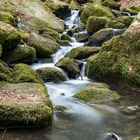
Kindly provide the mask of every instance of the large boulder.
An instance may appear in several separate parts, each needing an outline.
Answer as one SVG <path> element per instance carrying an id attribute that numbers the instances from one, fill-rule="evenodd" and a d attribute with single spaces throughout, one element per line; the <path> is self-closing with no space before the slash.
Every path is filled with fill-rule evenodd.
<path id="1" fill-rule="evenodd" d="M 64 28 L 64 24 L 63 21 L 58 18 L 53 14 L 51 10 L 47 9 L 45 9 L 45 7 L 44 3 L 38 0 L 33 0 L 35 1 L 30 0 L 22 1 L 23 0 L 18 1 L 14 1 L 8 0 L 5 2 L 5 0 L 1 0 L 0 3 L 1 7 L 0 9 L 7 10 L 5 9 L 9 9 L 9 11 L 11 11 L 16 14 L 19 19 L 20 23 L 24 25 L 26 29 L 27 27 L 31 28 L 29 29 L 32 30 L 38 31 L 39 29 L 43 29 L 47 27 L 48 27 L 55 30 L 59 32 L 63 32 Z"/>
<path id="2" fill-rule="evenodd" d="M 109 8 L 98 4 L 94 4 L 90 3 L 92 4 L 87 4 L 84 8 L 84 9 L 81 14 L 81 21 L 85 23 L 86 23 L 86 22 L 90 16 L 93 16 L 102 17 L 104 17 L 102 16 L 107 17 L 111 19 L 114 19 L 115 18 L 113 14 Z"/>
<path id="3" fill-rule="evenodd" d="M 140 41 L 140 21 L 139 23 L 140 12 L 136 19 L 124 34 L 113 38 L 110 40 L 104 43 L 100 52 L 100 53 L 95 56 L 93 56 L 88 59 L 87 68 L 87 76 L 92 79 L 95 79 L 107 81 L 118 82 L 122 84 L 134 86 L 139 87 L 140 85 L 140 66 L 139 68 L 140 63 L 139 58 L 140 60 L 140 51 L 139 47 Z"/>
<path id="4" fill-rule="evenodd" d="M 43 37 L 35 33 L 31 33 L 30 37 L 29 42 L 28 42 L 30 46 L 34 47 L 36 50 L 37 59 L 38 58 L 50 58 L 52 54 L 56 52 L 60 47 L 58 43 L 55 41 L 51 39 Z"/>
<path id="5" fill-rule="evenodd" d="M 25 64 L 18 64 L 14 66 L 12 74 L 14 84 L 15 83 L 21 83 L 28 82 L 37 83 L 41 83 L 42 84 L 43 83 L 38 74 L 29 66 Z"/>
<path id="6" fill-rule="evenodd" d="M 47 68 L 43 68 L 39 69 L 36 71 L 37 73 L 44 82 L 61 82 L 66 80 L 66 78 L 64 74 L 59 70 L 57 68 L 49 67 L 45 67 Z"/>
<path id="7" fill-rule="evenodd" d="M 105 17 L 100 17 L 93 16 L 89 17 L 89 19 L 87 21 L 86 30 L 87 28 L 88 33 L 93 34 L 101 29 L 105 28 L 109 22 L 111 20 L 109 18 Z"/>
<path id="8" fill-rule="evenodd" d="M 93 83 L 91 84 L 90 84 L 85 87 L 79 92 L 74 95 L 74 97 L 80 100 L 91 103 L 105 103 L 117 100 L 121 97 L 114 91 L 110 90 L 108 86 L 106 84 L 100 83 Z"/>
<path id="9" fill-rule="evenodd" d="M 3 55 L 3 60 L 7 62 L 8 63 L 29 63 L 27 64 L 32 63 L 35 61 L 36 55 L 36 50 L 32 47 L 24 45 L 19 45 L 18 47 L 13 50 L 9 52 L 4 56 Z"/>
<path id="10" fill-rule="evenodd" d="M 77 78 L 80 74 L 79 63 L 74 61 L 73 59 L 67 58 L 63 58 L 59 60 L 56 64 L 56 66 L 64 70 L 67 74 L 69 78 Z"/>
<path id="11" fill-rule="evenodd" d="M 67 57 L 68 57 L 72 59 L 76 59 L 81 60 L 82 59 L 86 59 L 92 55 L 93 55 L 99 52 L 100 48 L 98 47 L 92 47 L 84 46 L 82 47 L 77 47 L 73 49 L 64 56 Z"/>
<path id="12" fill-rule="evenodd" d="M 45 126 L 51 124 L 52 116 L 53 115 L 52 106 L 50 99 L 49 99 L 47 91 L 45 87 L 39 84 L 33 83 L 24 83 L 16 84 L 4 83 L 0 83 L 0 126 L 9 127 L 24 127 L 34 127 Z"/>

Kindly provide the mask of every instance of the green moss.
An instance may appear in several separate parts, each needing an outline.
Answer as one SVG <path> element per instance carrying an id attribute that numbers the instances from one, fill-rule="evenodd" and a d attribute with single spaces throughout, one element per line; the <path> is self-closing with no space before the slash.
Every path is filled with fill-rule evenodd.
<path id="1" fill-rule="evenodd" d="M 64 112 L 67 108 L 67 107 L 60 105 L 56 106 L 55 106 L 54 110 L 57 111 Z"/>
<path id="2" fill-rule="evenodd" d="M 74 27 L 73 30 L 73 32 L 78 33 L 84 31 L 86 27 L 85 26 L 87 25 L 83 24 L 79 24 L 79 25 Z"/>
<path id="3" fill-rule="evenodd" d="M 131 9 L 138 12 L 140 11 L 140 5 L 136 5 L 138 6 L 134 6 L 128 7 Z"/>
<path id="4" fill-rule="evenodd" d="M 93 55 L 99 52 L 100 48 L 96 47 L 89 47 L 83 46 L 85 47 L 78 47 L 73 49 L 65 55 L 67 56 L 65 57 L 68 57 L 72 59 L 85 59 L 92 55 Z"/>
<path id="5" fill-rule="evenodd" d="M 127 27 L 131 24 L 134 19 L 132 17 L 124 16 L 120 16 L 122 17 L 118 17 L 117 20 L 122 23 Z"/>
<path id="6" fill-rule="evenodd" d="M 137 137 L 132 140 L 140 140 L 140 136 Z"/>
<path id="7" fill-rule="evenodd" d="M 29 66 L 25 64 L 18 64 L 16 65 L 15 65 L 13 69 L 13 74 L 12 72 L 13 76 L 13 82 L 16 83 L 30 82 L 37 83 L 42 83 L 40 84 L 44 83 L 42 81 L 35 71 Z"/>
<path id="8" fill-rule="evenodd" d="M 100 83 L 94 83 L 90 84 L 87 86 L 82 90 L 74 95 L 74 97 L 80 100 L 87 102 L 95 102 L 93 103 L 100 102 L 106 102 L 113 101 L 120 98 L 120 96 L 115 92 L 110 90 L 107 86 L 107 85 Z"/>
<path id="9" fill-rule="evenodd" d="M 51 101 L 49 100 L 47 91 L 44 86 L 40 85 L 41 84 L 29 83 L 12 84 L 8 83 L 0 83 L 1 100 L 0 103 L 0 120 L 1 126 L 43 126 L 47 125 L 51 123 L 52 117 L 53 114 Z M 6 100 L 10 100 L 7 102 L 5 102 L 2 95 L 5 94 L 5 91 L 8 95 L 9 96 L 5 96 Z M 14 95 L 14 99 L 13 97 Z"/>
<path id="10" fill-rule="evenodd" d="M 17 24 L 17 20 L 11 13 L 3 11 L 0 11 L 0 21 L 11 24 L 11 25 L 16 26 Z"/>
<path id="11" fill-rule="evenodd" d="M 109 18 L 105 17 L 100 17 L 92 16 L 88 19 L 87 23 L 86 28 L 89 33 L 92 34 L 98 31 L 103 28 L 105 28 L 108 23 L 110 20 Z"/>
<path id="12" fill-rule="evenodd" d="M 71 9 L 80 9 L 81 6 L 80 5 L 76 0 L 71 0 L 69 7 Z"/>
<path id="13" fill-rule="evenodd" d="M 61 46 L 71 46 L 70 42 L 67 40 L 58 40 L 57 43 Z"/>
<path id="14" fill-rule="evenodd" d="M 106 0 L 102 2 L 102 5 L 105 6 L 112 8 L 110 9 L 115 9 L 119 10 L 121 5 L 117 2 L 113 0 Z"/>
<path id="15" fill-rule="evenodd" d="M 35 48 L 36 50 L 36 52 L 37 58 L 50 58 L 52 54 L 56 52 L 60 47 L 58 43 L 53 40 L 46 38 L 43 37 L 34 33 L 35 34 L 31 34 L 29 41 L 29 45 Z"/>
<path id="16" fill-rule="evenodd" d="M 0 42 L 3 48 L 3 51 L 7 51 L 6 52 L 13 49 L 17 47 L 18 43 L 19 45 L 22 40 L 24 41 L 27 41 L 29 36 L 25 31 L 19 30 L 18 30 L 9 24 L 5 23 L 0 21 Z"/>
<path id="17" fill-rule="evenodd" d="M 12 77 L 12 69 L 9 68 L 6 63 L 4 63 L 1 59 L 0 61 L 0 81 L 6 81 L 11 82 L 12 80 L 11 75 Z"/>
<path id="18" fill-rule="evenodd" d="M 34 61 L 36 57 L 36 50 L 32 47 L 27 46 L 23 45 L 18 46 L 16 49 L 15 49 L 6 54 L 3 58 L 6 62 L 11 63 L 30 63 L 34 62 Z"/>
<path id="19" fill-rule="evenodd" d="M 47 67 L 48 68 L 43 68 L 39 69 L 36 71 L 40 77 L 44 82 L 61 82 L 66 80 L 66 79 L 63 73 L 55 68 Z"/>
<path id="20" fill-rule="evenodd" d="M 80 18 L 81 16 L 81 21 L 85 23 L 86 23 L 86 22 L 90 16 L 91 16 L 104 17 L 102 16 L 107 17 L 113 19 L 115 18 L 113 14 L 109 8 L 102 6 L 98 4 L 87 4 L 82 12 Z"/>
<path id="21" fill-rule="evenodd" d="M 124 24 L 117 20 L 110 20 L 110 21 L 106 26 L 109 28 L 120 29 L 125 28 L 125 24 Z"/>
<path id="22" fill-rule="evenodd" d="M 84 33 L 79 33 L 75 35 L 77 41 L 79 42 L 83 42 L 87 41 L 90 35 L 86 32 L 82 32 Z"/>
<path id="23" fill-rule="evenodd" d="M 140 84 L 140 69 L 139 64 L 140 66 L 139 55 L 140 51 L 139 47 L 140 39 L 139 41 L 140 35 L 140 34 L 136 32 L 137 33 L 131 33 L 134 31 L 132 30 L 131 32 L 123 35 L 122 36 L 118 36 L 113 38 L 107 42 L 104 43 L 100 52 L 100 53 L 95 56 L 91 57 L 88 59 L 87 68 L 87 73 L 88 77 L 93 79 L 94 78 L 100 80 L 116 82 L 118 82 L 122 84 L 127 84 L 133 86 L 139 86 Z"/>
<path id="24" fill-rule="evenodd" d="M 68 58 L 63 58 L 57 62 L 56 65 L 56 66 L 61 68 L 68 74 L 69 78 L 75 78 L 79 76 L 80 72 L 78 62 L 76 62 L 72 59 Z"/>
<path id="25" fill-rule="evenodd" d="M 0 44 L 0 58 L 2 55 L 2 46 Z"/>

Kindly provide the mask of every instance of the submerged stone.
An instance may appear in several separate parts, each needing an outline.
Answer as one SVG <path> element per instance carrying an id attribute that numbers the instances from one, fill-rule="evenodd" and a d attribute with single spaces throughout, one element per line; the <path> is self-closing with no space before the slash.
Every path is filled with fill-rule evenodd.
<path id="1" fill-rule="evenodd" d="M 22 83 L 18 84 L 4 83 L 0 83 L 0 126 L 11 127 L 32 127 L 47 126 L 52 123 L 51 122 L 53 113 L 52 109 L 52 105 L 50 99 L 49 99 L 47 91 L 45 87 L 39 84 L 31 83 Z"/>
<path id="2" fill-rule="evenodd" d="M 74 95 L 74 97 L 80 100 L 91 103 L 105 103 L 117 100 L 121 97 L 116 93 L 116 92 L 109 89 L 108 85 L 107 85 L 103 83 L 94 83 L 87 85 L 84 89 Z"/>

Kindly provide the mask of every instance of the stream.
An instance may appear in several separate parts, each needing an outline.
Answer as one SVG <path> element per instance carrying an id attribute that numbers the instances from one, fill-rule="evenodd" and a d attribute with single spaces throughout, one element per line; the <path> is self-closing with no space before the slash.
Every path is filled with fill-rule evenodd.
<path id="1" fill-rule="evenodd" d="M 117 140 L 109 135 L 113 132 L 119 136 L 123 140 L 129 140 L 134 137 L 140 134 L 140 124 L 138 118 L 135 114 L 126 114 L 121 111 L 121 107 L 127 104 L 130 105 L 135 105 L 139 104 L 138 96 L 140 95 L 135 95 L 129 96 L 119 103 L 111 105 L 112 106 L 100 104 L 88 105 L 73 98 L 72 96 L 81 89 L 92 81 L 85 76 L 85 68 L 86 62 L 83 61 L 83 66 L 81 70 L 81 74 L 83 78 L 79 77 L 76 79 L 71 79 L 67 78 L 67 81 L 60 83 L 44 83 L 48 89 L 49 96 L 52 101 L 54 106 L 61 105 L 66 106 L 67 110 L 63 112 L 55 112 L 53 122 L 51 128 L 41 129 L 42 128 L 36 129 L 12 129 L 8 131 L 6 135 L 5 140 Z M 62 46 L 52 57 L 53 62 L 47 63 L 41 61 L 32 65 L 32 69 L 36 70 L 43 67 L 54 67 L 62 71 L 66 75 L 60 68 L 55 67 L 55 63 L 59 61 L 68 52 L 73 48 L 85 45 L 83 43 L 77 42 L 73 35 L 71 46 Z M 71 28 L 80 24 L 79 11 L 75 10 L 71 10 L 71 16 L 65 19 L 65 24 L 67 25 L 68 29 L 66 29 L 64 33 Z M 132 101 L 132 96 L 134 97 Z"/>

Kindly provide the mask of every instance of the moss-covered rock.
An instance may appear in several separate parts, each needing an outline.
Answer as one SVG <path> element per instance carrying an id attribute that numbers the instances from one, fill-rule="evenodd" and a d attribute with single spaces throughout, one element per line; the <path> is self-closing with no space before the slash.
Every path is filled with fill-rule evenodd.
<path id="1" fill-rule="evenodd" d="M 49 37 L 47 36 L 50 36 L 52 40 L 53 39 L 56 41 L 60 40 L 60 36 L 59 33 L 54 30 L 53 30 L 49 28 L 44 28 L 46 29 L 39 30 L 39 34 L 44 37 L 47 38 Z"/>
<path id="2" fill-rule="evenodd" d="M 93 16 L 89 17 L 89 18 L 87 22 L 86 28 L 89 33 L 92 34 L 100 30 L 101 29 L 105 28 L 108 23 L 110 20 L 109 18 L 105 17 L 100 17 Z"/>
<path id="3" fill-rule="evenodd" d="M 106 84 L 100 83 L 93 83 L 88 85 L 84 88 L 84 89 L 74 95 L 74 97 L 80 100 L 91 103 L 99 103 L 103 102 L 103 103 L 112 101 L 117 100 L 121 97 L 114 91 L 110 90 L 108 86 Z"/>
<path id="4" fill-rule="evenodd" d="M 74 61 L 73 59 L 67 58 L 63 58 L 57 62 L 56 65 L 57 67 L 61 68 L 67 73 L 69 78 L 75 78 L 79 76 L 80 74 L 79 63 Z"/>
<path id="5" fill-rule="evenodd" d="M 33 33 L 30 35 L 29 44 L 29 45 L 35 48 L 36 50 L 36 51 L 37 58 L 50 58 L 52 54 L 56 52 L 60 47 L 58 43 L 55 41 L 51 39 L 43 37 L 35 33 Z"/>
<path id="6" fill-rule="evenodd" d="M 0 125 L 3 126 L 9 127 L 10 126 L 17 127 L 17 126 L 21 127 L 25 126 L 23 127 L 34 127 L 45 126 L 51 124 L 52 117 L 53 113 L 52 106 L 50 99 L 49 99 L 47 91 L 45 87 L 39 84 L 33 83 L 24 83 L 16 84 L 4 83 L 0 83 L 0 99 L 1 97 L 0 104 Z"/>
<path id="7" fill-rule="evenodd" d="M 93 45 L 98 46 L 100 46 L 105 42 L 112 38 L 114 36 L 118 35 L 123 34 L 125 30 L 116 30 L 116 31 L 112 28 L 104 28 L 106 29 L 102 29 L 97 32 L 90 37 L 87 44 L 91 46 L 95 46 Z"/>
<path id="8" fill-rule="evenodd" d="M 9 68 L 6 63 L 1 60 L 0 61 L 0 81 L 3 81 L 12 82 L 12 77 L 11 79 L 12 75 L 12 69 Z"/>
<path id="9" fill-rule="evenodd" d="M 124 24 L 117 20 L 110 20 L 106 26 L 106 27 L 111 28 L 118 29 L 122 29 L 126 27 L 125 24 Z"/>
<path id="10" fill-rule="evenodd" d="M 16 17 L 13 16 L 10 12 L 0 11 L 0 21 L 10 24 L 14 26 L 18 25 L 17 24 L 17 20 Z"/>
<path id="11" fill-rule="evenodd" d="M 57 43 L 61 46 L 71 46 L 70 42 L 67 40 L 58 40 Z"/>
<path id="12" fill-rule="evenodd" d="M 42 81 L 36 72 L 29 66 L 25 64 L 18 64 L 14 66 L 12 75 L 13 79 L 13 82 L 16 83 L 30 82 L 37 83 L 42 83 L 40 84 L 44 83 Z"/>
<path id="13" fill-rule="evenodd" d="M 132 140 L 140 140 L 140 136 L 137 137 Z"/>
<path id="14" fill-rule="evenodd" d="M 140 69 L 139 65 L 140 65 L 139 57 L 140 51 L 139 47 L 140 39 L 139 24 L 138 20 L 137 20 L 133 22 L 133 23 L 130 27 L 123 35 L 115 37 L 110 40 L 109 41 L 104 43 L 100 52 L 100 53 L 95 56 L 91 57 L 88 59 L 87 68 L 87 76 L 92 79 L 95 79 L 93 78 L 100 80 L 117 82 L 133 86 L 138 86 L 139 88 L 140 82 Z"/>
<path id="15" fill-rule="evenodd" d="M 61 82 L 66 80 L 66 78 L 64 74 L 59 70 L 55 68 L 49 67 L 45 67 L 47 68 L 43 68 L 39 69 L 36 71 L 37 73 L 44 82 Z"/>
<path id="16" fill-rule="evenodd" d="M 71 0 L 69 7 L 71 9 L 80 9 L 80 3 L 77 2 L 77 0 Z"/>
<path id="17" fill-rule="evenodd" d="M 109 8 L 98 4 L 87 4 L 84 8 L 84 9 L 81 14 L 81 21 L 85 23 L 86 23 L 86 22 L 90 16 L 91 16 L 104 17 L 102 16 L 107 17 L 113 19 L 115 18 L 113 14 Z"/>
<path id="18" fill-rule="evenodd" d="M 67 107 L 60 105 L 56 106 L 55 106 L 54 110 L 60 112 L 64 112 L 66 109 L 67 111 Z"/>
<path id="19" fill-rule="evenodd" d="M 9 52 L 4 56 L 3 55 L 3 60 L 7 62 L 8 63 L 26 63 L 30 64 L 28 63 L 33 63 L 36 57 L 36 50 L 32 47 L 31 47 L 24 45 L 19 45 L 18 47 L 13 50 Z"/>
<path id="20" fill-rule="evenodd" d="M 67 56 L 65 57 L 68 57 L 72 59 L 80 59 L 78 60 L 82 59 L 85 59 L 92 55 L 93 55 L 99 52 L 100 48 L 98 47 L 92 47 L 85 46 L 81 47 L 77 47 L 73 49 L 65 55 Z"/>
<path id="21" fill-rule="evenodd" d="M 104 0 L 102 3 L 103 6 L 106 6 L 112 8 L 110 9 L 115 9 L 119 10 L 121 5 L 117 2 L 113 0 Z"/>
<path id="22" fill-rule="evenodd" d="M 78 25 L 73 28 L 73 32 L 77 33 L 81 32 L 85 30 L 86 26 L 86 25 L 82 23 Z"/>
<path id="23" fill-rule="evenodd" d="M 87 41 L 90 35 L 86 32 L 79 32 L 81 33 L 77 33 L 75 36 L 77 41 L 79 42 L 83 42 Z"/>
<path id="24" fill-rule="evenodd" d="M 15 28 L 9 24 L 5 23 L 0 21 L 0 43 L 5 51 L 5 49 L 12 49 L 16 47 L 17 47 L 17 46 L 20 42 L 22 38 L 22 37 L 19 31 Z"/>

